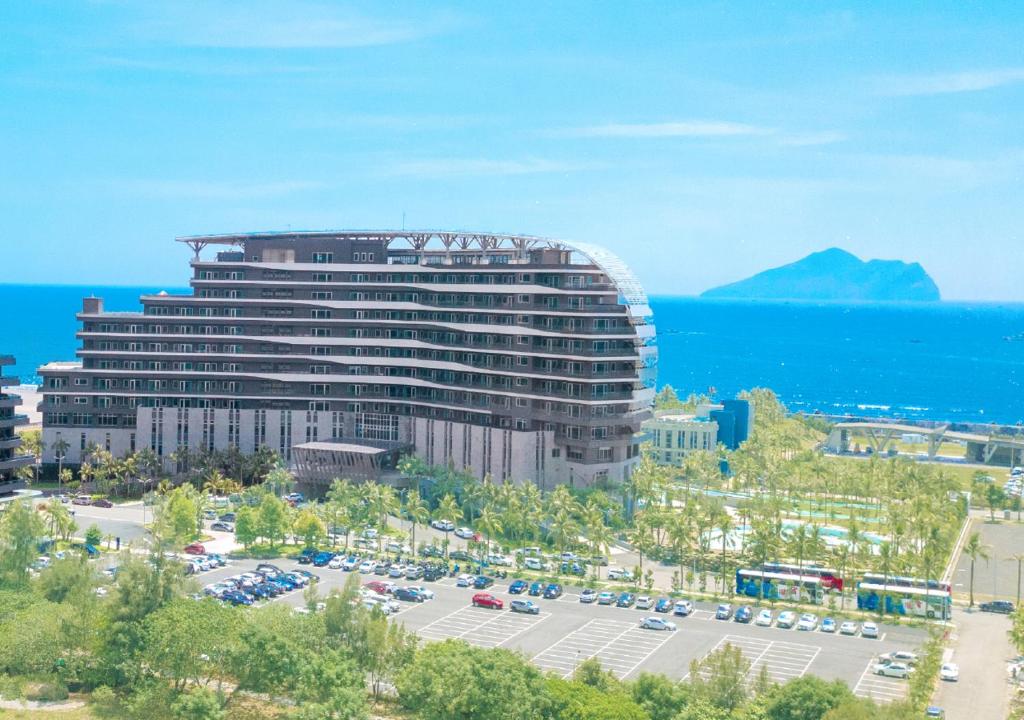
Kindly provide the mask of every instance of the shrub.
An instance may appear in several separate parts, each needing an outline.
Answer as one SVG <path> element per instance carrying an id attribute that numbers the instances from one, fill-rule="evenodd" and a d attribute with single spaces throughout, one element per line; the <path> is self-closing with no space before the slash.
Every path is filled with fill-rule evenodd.
<path id="1" fill-rule="evenodd" d="M 59 702 L 68 699 L 68 692 L 67 688 L 63 683 L 57 682 L 44 682 L 28 688 L 25 697 L 29 700 L 43 702 Z"/>

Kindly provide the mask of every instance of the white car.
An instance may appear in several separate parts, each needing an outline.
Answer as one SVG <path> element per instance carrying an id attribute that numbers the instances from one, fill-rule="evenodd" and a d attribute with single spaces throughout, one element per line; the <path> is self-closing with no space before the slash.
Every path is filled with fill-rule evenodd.
<path id="1" fill-rule="evenodd" d="M 693 613 L 694 608 L 691 601 L 687 600 L 678 600 L 673 607 L 673 614 L 677 616 L 687 616 Z"/>
<path id="2" fill-rule="evenodd" d="M 797 621 L 797 616 L 795 612 L 791 611 L 783 611 L 778 616 L 776 624 L 776 627 L 783 629 L 791 629 Z"/>
<path id="3" fill-rule="evenodd" d="M 486 560 L 489 564 L 497 566 L 512 566 L 512 560 L 506 556 L 499 554 L 491 554 L 486 557 Z"/>
<path id="4" fill-rule="evenodd" d="M 839 630 L 840 634 L 845 635 L 856 635 L 858 631 L 858 624 L 853 621 L 844 621 L 840 626 Z"/>
<path id="5" fill-rule="evenodd" d="M 861 632 L 861 636 L 865 638 L 871 638 L 875 639 L 879 637 L 879 627 L 873 622 L 866 622 L 862 625 Z"/>
<path id="6" fill-rule="evenodd" d="M 544 571 L 548 569 L 548 564 L 536 557 L 527 557 L 524 561 L 524 566 L 528 569 L 538 571 Z"/>
<path id="7" fill-rule="evenodd" d="M 358 571 L 363 574 L 372 573 L 375 569 L 377 565 L 376 561 L 368 559 L 361 562 L 358 568 Z"/>
<path id="8" fill-rule="evenodd" d="M 623 568 L 609 568 L 607 575 L 609 580 L 633 581 L 632 573 L 628 570 Z"/>
<path id="9" fill-rule="evenodd" d="M 387 545 L 387 551 L 398 554 L 406 555 L 412 553 L 412 549 L 409 545 L 396 542 L 389 542 Z"/>
<path id="10" fill-rule="evenodd" d="M 611 605 L 616 602 L 617 596 L 615 593 L 609 591 L 605 591 L 600 593 L 597 597 L 597 603 L 600 605 Z"/>
<path id="11" fill-rule="evenodd" d="M 362 537 L 368 539 L 376 539 L 378 536 L 378 529 L 371 527 L 366 527 L 362 532 Z"/>
<path id="12" fill-rule="evenodd" d="M 957 682 L 959 678 L 959 666 L 955 663 L 945 663 L 941 665 L 940 672 L 940 679 L 944 681 Z"/>
<path id="13" fill-rule="evenodd" d="M 391 564 L 388 570 L 388 576 L 394 578 L 401 578 L 405 576 L 406 570 L 405 566 L 398 564 Z"/>
<path id="14" fill-rule="evenodd" d="M 345 559 L 340 556 L 335 556 L 328 562 L 328 568 L 333 569 L 341 569 Z"/>
<path id="15" fill-rule="evenodd" d="M 773 612 L 769 609 L 762 609 L 755 618 L 755 625 L 763 627 L 770 627 L 773 621 Z"/>
<path id="16" fill-rule="evenodd" d="M 463 573 L 457 577 L 456 586 L 459 587 L 472 587 L 475 580 L 475 576 L 473 575 Z"/>
<path id="17" fill-rule="evenodd" d="M 816 615 L 810 613 L 806 613 L 801 616 L 797 626 L 797 630 L 802 631 L 814 631 L 818 625 L 818 619 Z"/>
<path id="18" fill-rule="evenodd" d="M 473 539 L 475 535 L 474 531 L 470 528 L 466 527 L 459 527 L 454 530 L 454 534 L 458 537 L 462 539 Z"/>
<path id="19" fill-rule="evenodd" d="M 341 569 L 345 571 L 350 571 L 354 570 L 359 567 L 361 562 L 360 558 L 354 556 L 350 556 L 341 561 Z"/>
<path id="20" fill-rule="evenodd" d="M 902 650 L 892 652 L 883 654 L 879 656 L 879 662 L 896 662 L 914 666 L 918 660 L 918 655 L 913 652 Z"/>
<path id="21" fill-rule="evenodd" d="M 581 590 L 579 597 L 579 602 L 586 604 L 592 603 L 596 601 L 598 597 L 598 593 L 592 589 L 587 588 Z"/>
<path id="22" fill-rule="evenodd" d="M 642 610 L 646 610 L 652 608 L 654 604 L 654 600 L 649 596 L 638 596 L 635 602 L 635 608 Z"/>
<path id="23" fill-rule="evenodd" d="M 449 532 L 455 529 L 455 525 L 452 521 L 443 519 L 439 519 L 431 521 L 431 527 L 438 530 L 445 532 Z"/>
<path id="24" fill-rule="evenodd" d="M 676 624 L 672 622 L 656 616 L 649 616 L 640 621 L 639 627 L 644 629 L 659 630 L 675 631 L 677 628 Z"/>
<path id="25" fill-rule="evenodd" d="M 874 673 L 881 676 L 905 679 L 909 677 L 911 670 L 909 666 L 902 663 L 880 663 L 875 665 L 873 669 Z"/>

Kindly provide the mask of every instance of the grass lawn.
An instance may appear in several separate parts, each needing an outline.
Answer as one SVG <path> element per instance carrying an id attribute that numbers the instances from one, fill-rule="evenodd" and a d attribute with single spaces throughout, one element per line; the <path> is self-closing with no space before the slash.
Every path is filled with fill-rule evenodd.
<path id="1" fill-rule="evenodd" d="M 0 720 L 99 720 L 99 716 L 95 714 L 87 706 L 79 708 L 67 710 L 0 710 Z"/>

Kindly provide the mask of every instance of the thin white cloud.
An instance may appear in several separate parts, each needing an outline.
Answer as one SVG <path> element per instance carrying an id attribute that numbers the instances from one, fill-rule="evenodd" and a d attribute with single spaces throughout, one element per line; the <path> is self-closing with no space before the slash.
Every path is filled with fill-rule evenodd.
<path id="1" fill-rule="evenodd" d="M 219 181 L 149 179 L 119 179 L 105 183 L 111 190 L 123 194 L 154 199 L 225 200 L 267 199 L 322 188 L 322 183 L 303 181 L 285 181 L 258 183 Z"/>
<path id="2" fill-rule="evenodd" d="M 291 0 L 287 2 L 271 0 L 241 3 L 224 0 L 191 0 L 193 1 L 150 5 L 146 14 L 133 24 L 133 33 L 137 38 L 163 44 L 210 48 L 247 49 L 353 48 L 405 43 L 444 31 L 452 25 L 452 16 L 443 14 L 426 17 L 369 17 L 335 5 Z"/>
<path id="3" fill-rule="evenodd" d="M 838 131 L 823 131 L 819 132 L 813 132 L 783 136 L 779 140 L 780 145 L 799 147 L 808 146 L 816 146 L 839 143 L 848 139 L 846 134 Z"/>
<path id="4" fill-rule="evenodd" d="M 1018 83 L 1024 82 L 1024 68 L 1017 67 L 917 76 L 906 76 L 885 78 L 878 82 L 878 92 L 883 95 L 902 96 L 930 95 L 981 91 Z"/>
<path id="5" fill-rule="evenodd" d="M 572 163 L 535 158 L 520 160 L 497 160 L 477 158 L 438 158 L 432 159 L 401 162 L 384 169 L 383 174 L 391 176 L 444 177 L 473 176 L 509 176 L 535 174 L 561 173 L 594 168 L 595 164 Z"/>
<path id="6" fill-rule="evenodd" d="M 592 138 L 663 138 L 686 137 L 719 137 L 768 135 L 776 132 L 771 129 L 738 122 L 714 120 L 692 120 L 676 122 L 629 124 L 610 124 L 566 129 L 557 133 L 561 136 Z"/>

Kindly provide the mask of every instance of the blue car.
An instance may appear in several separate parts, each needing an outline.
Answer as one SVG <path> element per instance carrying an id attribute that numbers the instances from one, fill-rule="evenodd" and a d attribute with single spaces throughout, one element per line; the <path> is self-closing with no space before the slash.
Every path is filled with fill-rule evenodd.
<path id="1" fill-rule="evenodd" d="M 312 564 L 316 567 L 325 567 L 334 558 L 334 553 L 324 551 L 316 553 L 313 557 Z"/>
<path id="2" fill-rule="evenodd" d="M 622 608 L 629 608 L 635 603 L 635 597 L 632 593 L 626 592 L 622 592 L 619 596 L 616 602 L 616 606 Z"/>
<path id="3" fill-rule="evenodd" d="M 547 599 L 556 599 L 562 595 L 563 591 L 561 585 L 553 583 L 550 583 L 544 590 L 543 597 Z"/>
<path id="4" fill-rule="evenodd" d="M 744 623 L 749 623 L 753 618 L 753 609 L 749 606 L 743 606 L 737 609 L 733 618 L 735 622 Z"/>
<path id="5" fill-rule="evenodd" d="M 299 588 L 299 583 L 292 578 L 286 575 L 281 575 L 270 581 L 283 587 L 287 591 L 293 590 Z"/>
<path id="6" fill-rule="evenodd" d="M 489 577 L 482 575 L 480 575 L 475 578 L 473 585 L 474 589 L 485 589 L 493 585 L 493 580 Z"/>
<path id="7" fill-rule="evenodd" d="M 407 587 L 399 587 L 394 590 L 393 595 L 395 599 L 412 602 L 423 602 L 425 598 L 415 588 Z"/>
<path id="8" fill-rule="evenodd" d="M 226 592 L 221 595 L 221 599 L 235 605 L 251 606 L 254 603 L 252 597 L 237 590 Z"/>
<path id="9" fill-rule="evenodd" d="M 673 604 L 671 600 L 667 598 L 660 598 L 657 602 L 654 608 L 656 612 L 661 613 L 667 613 L 671 611 L 673 607 Z"/>
<path id="10" fill-rule="evenodd" d="M 254 586 L 249 592 L 254 598 L 259 599 L 266 599 L 272 596 L 270 592 L 262 583 Z"/>
<path id="11" fill-rule="evenodd" d="M 518 579 L 512 582 L 509 586 L 509 594 L 521 594 L 528 589 L 528 584 L 524 580 Z"/>
<path id="12" fill-rule="evenodd" d="M 535 581 L 530 584 L 529 590 L 528 592 L 530 596 L 541 596 L 544 590 L 544 586 L 540 581 Z"/>

